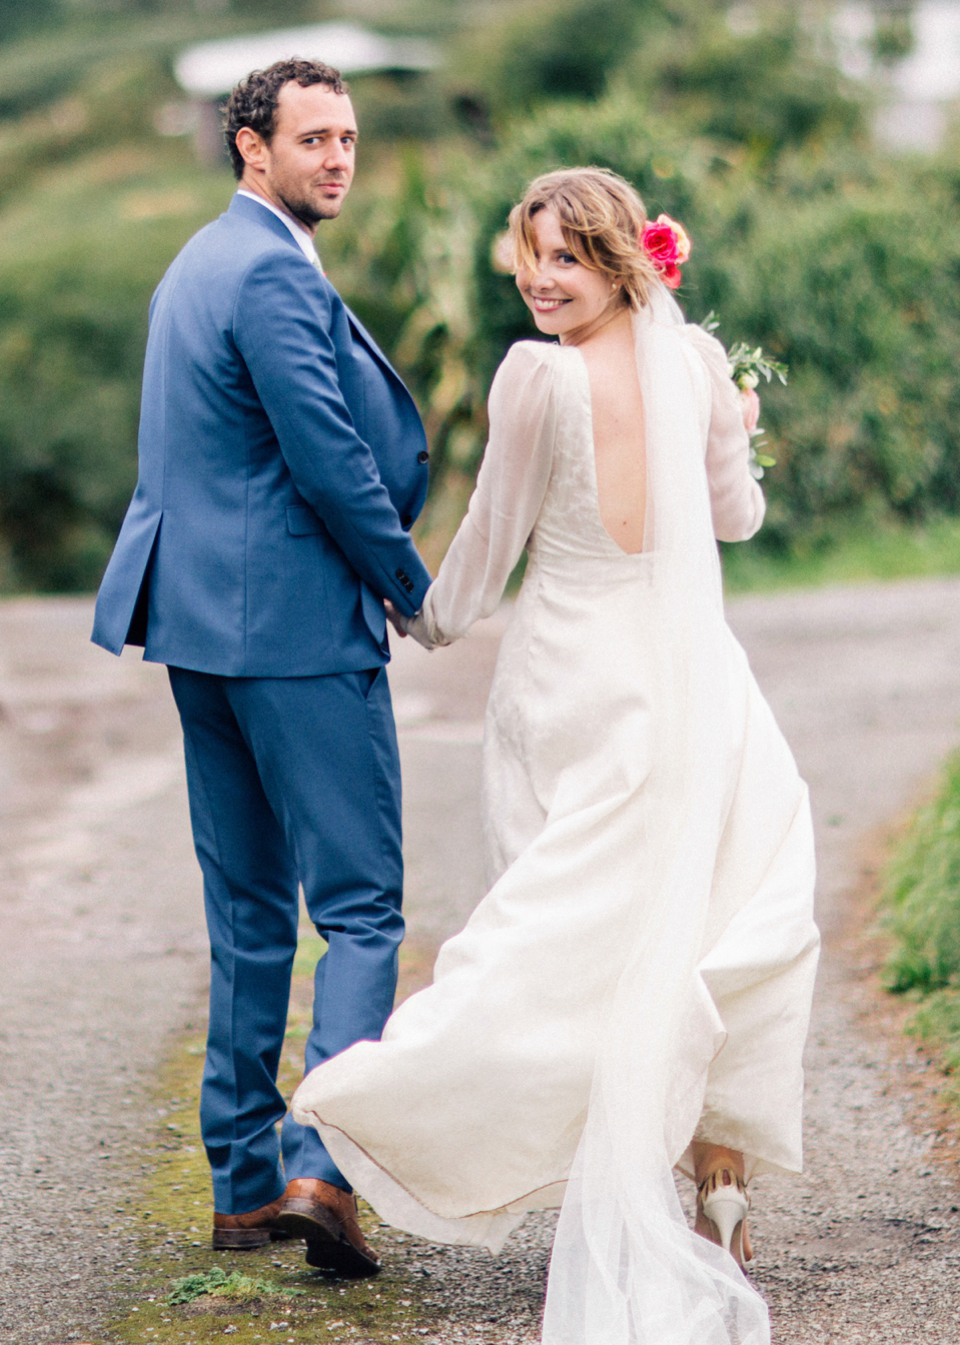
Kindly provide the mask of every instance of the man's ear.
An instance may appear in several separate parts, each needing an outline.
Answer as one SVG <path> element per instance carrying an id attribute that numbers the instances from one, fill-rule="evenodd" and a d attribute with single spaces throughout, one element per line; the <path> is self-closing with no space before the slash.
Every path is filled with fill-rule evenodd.
<path id="1" fill-rule="evenodd" d="M 266 143 L 258 133 L 251 128 L 244 126 L 237 131 L 235 144 L 246 165 L 256 170 L 261 170 L 265 169 L 268 150 Z"/>

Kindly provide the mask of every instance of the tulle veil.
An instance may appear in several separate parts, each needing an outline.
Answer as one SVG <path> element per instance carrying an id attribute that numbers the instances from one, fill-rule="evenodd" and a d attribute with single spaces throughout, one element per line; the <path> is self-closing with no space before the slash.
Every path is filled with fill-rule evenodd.
<path id="1" fill-rule="evenodd" d="M 645 783 L 644 836 L 638 837 L 635 927 L 624 934 L 632 953 L 621 979 L 596 1070 L 585 1128 L 562 1205 L 551 1262 L 542 1339 L 544 1345 L 769 1345 L 768 1309 L 729 1256 L 688 1229 L 671 1173 L 695 1134 L 710 1060 L 723 1043 L 722 1025 L 695 969 L 720 838 L 730 801 L 729 747 L 721 728 L 725 701 L 721 575 L 711 522 L 696 379 L 704 376 L 688 344 L 672 331 L 686 320 L 667 288 L 657 283 L 647 306 L 634 315 L 634 335 L 645 414 L 648 482 L 645 548 L 650 554 L 655 623 L 650 635 L 654 645 L 656 704 L 653 768 Z"/>

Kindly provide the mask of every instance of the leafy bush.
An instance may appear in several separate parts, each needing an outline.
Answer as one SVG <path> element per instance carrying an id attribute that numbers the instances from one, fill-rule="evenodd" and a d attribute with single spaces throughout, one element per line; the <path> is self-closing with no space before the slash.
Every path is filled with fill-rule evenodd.
<path id="1" fill-rule="evenodd" d="M 642 48 L 634 64 L 643 83 L 655 95 L 659 106 L 674 112 L 701 134 L 748 147 L 755 164 L 770 161 L 789 148 L 856 136 L 864 130 L 862 99 L 811 41 L 810 31 L 792 7 L 781 12 L 772 24 L 748 34 L 734 32 L 721 14 L 702 17 L 697 25 L 686 24 L 685 40 L 674 31 L 658 49 Z"/>
<path id="2" fill-rule="evenodd" d="M 23 30 L 41 26 L 56 14 L 58 7 L 54 0 L 13 0 L 0 0 L 0 41 L 5 41 L 20 34 Z"/>
<path id="3" fill-rule="evenodd" d="M 564 164 L 593 163 L 619 171 L 638 187 L 653 215 L 664 210 L 690 227 L 695 247 L 679 297 L 691 321 L 717 311 L 724 340 L 759 343 L 790 367 L 790 385 L 764 395 L 764 422 L 778 466 L 767 474 L 768 520 L 753 550 L 806 555 L 828 546 L 851 527 L 923 521 L 960 511 L 960 369 L 960 225 L 956 217 L 957 186 L 949 171 L 866 159 L 840 142 L 828 151 L 785 152 L 761 175 L 751 162 L 719 151 L 714 141 L 685 137 L 671 119 L 656 119 L 630 94 L 617 91 L 596 103 L 554 104 L 517 123 L 496 152 L 478 161 L 448 153 L 432 171 L 413 155 L 394 192 L 359 207 L 363 226 L 332 264 L 352 300 L 391 333 L 395 356 L 413 381 L 427 414 L 433 445 L 433 488 L 425 530 L 446 537 L 474 474 L 485 438 L 484 399 L 493 371 L 510 343 L 534 333 L 511 277 L 495 272 L 490 251 L 511 206 L 535 174 Z"/>
<path id="4" fill-rule="evenodd" d="M 720 313 L 725 334 L 760 342 L 791 368 L 790 386 L 767 397 L 764 414 L 778 466 L 765 479 L 770 505 L 762 545 L 784 551 L 810 550 L 833 540 L 852 523 L 897 519 L 913 523 L 960 510 L 960 379 L 953 353 L 960 333 L 960 235 L 952 191 L 936 174 L 891 165 L 860 171 L 842 158 L 828 169 L 793 162 L 762 192 L 731 181 L 723 193 L 714 228 L 704 218 L 706 247 L 691 263 L 691 290 Z"/>
<path id="5" fill-rule="evenodd" d="M 57 175 L 20 210 L 9 209 L 5 217 L 6 248 L 0 263 L 0 586 L 58 591 L 93 588 L 99 580 L 136 479 L 136 438 L 147 307 L 160 274 L 186 238 L 227 203 L 230 180 L 183 169 L 174 152 L 158 150 L 152 162 L 122 150 L 106 150 L 71 172 Z"/>
<path id="6" fill-rule="evenodd" d="M 785 147 L 857 134 L 863 129 L 862 94 L 841 76 L 835 64 L 825 57 L 827 34 L 812 32 L 808 14 L 802 22 L 792 6 L 769 7 L 764 21 L 747 33 L 733 31 L 727 18 L 728 4 L 698 0 L 511 0 L 506 20 L 488 25 L 455 55 L 452 78 L 500 127 L 553 101 L 598 100 L 614 89 L 629 90 L 644 109 L 671 116 L 685 131 L 748 146 L 755 161 L 777 156 Z"/>
<path id="7" fill-rule="evenodd" d="M 665 22 L 665 6 L 658 0 L 536 0 L 520 5 L 508 21 L 488 32 L 485 57 L 472 63 L 472 75 L 497 115 L 528 111 L 544 101 L 600 97 L 605 91 L 609 76 L 635 48 L 642 37 Z"/>
<path id="8" fill-rule="evenodd" d="M 731 33 L 720 6 L 691 0 L 512 0 L 488 6 L 453 48 L 446 88 L 489 105 L 475 123 L 485 140 L 444 135 L 438 82 L 404 93 L 381 81 L 356 92 L 382 142 L 366 158 L 343 219 L 321 229 L 320 250 L 339 287 L 409 378 L 424 413 L 432 445 L 432 487 L 420 537 L 435 563 L 459 520 L 483 449 L 486 388 L 509 344 L 534 332 L 511 279 L 491 266 L 491 247 L 528 180 L 545 169 L 586 162 L 609 166 L 636 184 L 653 215 L 663 210 L 687 224 L 696 244 L 679 298 L 692 321 L 716 310 L 724 340 L 760 343 L 790 366 L 790 386 L 764 395 L 764 421 L 777 466 L 767 474 L 768 523 L 746 552 L 815 558 L 845 533 L 908 528 L 960 511 L 960 286 L 960 169 L 884 161 L 861 142 L 863 107 L 790 13 L 748 35 Z M 7 247 L 0 262 L 0 587 L 86 588 L 97 581 L 135 477 L 135 435 L 147 302 L 162 271 L 191 232 L 222 208 L 231 190 L 229 176 L 200 174 L 186 144 L 162 142 L 152 129 L 153 111 L 176 92 L 164 55 L 188 18 L 160 12 L 155 31 L 118 27 L 100 64 L 78 36 L 71 61 L 54 47 L 0 47 L 1 92 L 36 110 L 0 128 L 0 198 Z M 434 0 L 450 32 L 463 22 L 445 0 Z M 401 132 L 433 138 L 420 148 L 390 140 Z"/>

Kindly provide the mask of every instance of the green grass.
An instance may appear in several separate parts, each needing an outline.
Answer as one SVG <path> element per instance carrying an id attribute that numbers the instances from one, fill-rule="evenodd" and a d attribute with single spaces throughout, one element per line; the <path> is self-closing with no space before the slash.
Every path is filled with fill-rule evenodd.
<path id="1" fill-rule="evenodd" d="M 897 527 L 888 523 L 867 529 L 857 527 L 839 536 L 832 544 L 808 553 L 779 557 L 764 552 L 760 544 L 750 543 L 730 544 L 723 547 L 724 588 L 730 594 L 953 574 L 960 574 L 960 519 L 942 518 L 920 528 Z"/>
<path id="2" fill-rule="evenodd" d="M 949 988 L 960 988 L 960 752 L 948 759 L 936 796 L 917 812 L 886 868 L 884 886 L 885 922 L 896 944 L 887 964 L 888 985 L 894 992 L 918 991 L 924 994 Z"/>
<path id="3" fill-rule="evenodd" d="M 905 1030 L 928 1045 L 946 1075 L 955 1076 L 960 1070 L 960 752 L 948 759 L 935 797 L 917 812 L 883 873 L 882 921 L 894 944 L 884 969 L 887 988 L 918 1004 Z M 947 1090 L 960 1102 L 960 1086 L 954 1081 Z"/>

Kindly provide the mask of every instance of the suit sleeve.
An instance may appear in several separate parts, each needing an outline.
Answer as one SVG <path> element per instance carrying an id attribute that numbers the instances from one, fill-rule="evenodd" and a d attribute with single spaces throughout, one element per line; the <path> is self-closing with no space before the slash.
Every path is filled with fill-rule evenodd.
<path id="1" fill-rule="evenodd" d="M 749 436 L 745 428 L 739 393 L 728 372 L 726 353 L 720 342 L 697 325 L 689 325 L 683 330 L 703 360 L 709 376 L 711 395 L 711 410 L 705 456 L 715 537 L 722 541 L 731 542 L 750 539 L 761 526 L 765 511 L 765 500 L 760 487 L 749 471 Z"/>
<path id="2" fill-rule="evenodd" d="M 340 390 L 332 330 L 331 294 L 327 284 L 290 249 L 290 258 L 273 253 L 261 257 L 249 268 L 238 291 L 233 320 L 233 336 L 273 429 L 297 490 L 318 515 L 357 573 L 383 598 L 389 599 L 401 612 L 412 616 L 421 606 L 431 580 L 382 483 L 370 448 L 358 435 Z"/>

